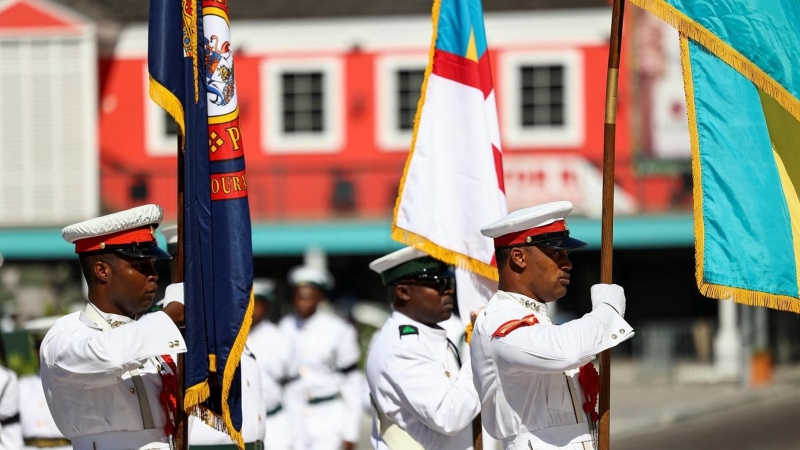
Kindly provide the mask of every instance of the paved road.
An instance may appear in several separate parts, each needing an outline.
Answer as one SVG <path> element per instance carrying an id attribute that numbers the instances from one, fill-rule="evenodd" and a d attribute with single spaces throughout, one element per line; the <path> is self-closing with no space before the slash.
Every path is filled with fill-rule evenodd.
<path id="1" fill-rule="evenodd" d="M 611 449 L 616 450 L 672 450 L 676 449 L 697 450 L 777 450 L 800 449 L 800 395 L 794 393 L 790 396 L 760 403 L 742 406 L 701 418 L 678 422 L 645 434 L 612 440 Z"/>

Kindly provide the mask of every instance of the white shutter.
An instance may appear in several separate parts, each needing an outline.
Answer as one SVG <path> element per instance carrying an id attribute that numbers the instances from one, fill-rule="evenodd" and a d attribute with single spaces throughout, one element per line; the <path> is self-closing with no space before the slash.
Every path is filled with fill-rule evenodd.
<path id="1" fill-rule="evenodd" d="M 41 225 L 58 225 L 88 218 L 98 213 L 98 157 L 96 131 L 96 60 L 94 34 L 90 32 L 80 36 L 0 37 L 0 160 L 0 226 Z"/>

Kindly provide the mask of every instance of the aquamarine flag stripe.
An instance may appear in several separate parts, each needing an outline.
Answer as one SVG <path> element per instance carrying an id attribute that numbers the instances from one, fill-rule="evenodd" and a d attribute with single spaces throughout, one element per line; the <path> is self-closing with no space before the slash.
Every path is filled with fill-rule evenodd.
<path id="1" fill-rule="evenodd" d="M 484 54 L 487 48 L 481 0 L 441 0 L 440 12 L 438 22 L 438 28 L 436 42 L 436 48 L 459 56 L 466 57 L 471 32 L 474 28 L 475 41 L 478 59 Z"/>
<path id="2" fill-rule="evenodd" d="M 719 0 L 709 1 L 687 0 L 667 0 L 665 1 L 721 39 L 773 78 L 793 95 L 796 99 L 800 99 L 800 73 L 797 69 L 797 64 L 800 59 L 800 0 Z"/>
<path id="3" fill-rule="evenodd" d="M 700 154 L 704 239 L 703 278 L 706 283 L 793 297 L 799 296 L 791 224 L 758 92 L 753 83 L 699 45 L 690 41 L 689 45 Z"/>

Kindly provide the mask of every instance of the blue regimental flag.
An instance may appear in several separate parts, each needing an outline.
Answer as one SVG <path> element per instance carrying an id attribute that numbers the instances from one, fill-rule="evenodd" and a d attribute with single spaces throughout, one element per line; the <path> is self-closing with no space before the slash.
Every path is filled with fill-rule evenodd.
<path id="1" fill-rule="evenodd" d="M 714 298 L 729 299 L 746 304 L 800 312 L 800 202 L 797 189 L 800 184 L 800 50 L 800 0 L 631 0 L 637 5 L 657 15 L 677 28 L 681 35 L 681 50 L 692 153 L 694 189 L 695 235 L 697 260 L 696 277 L 701 293 Z"/>
<path id="2" fill-rule="evenodd" d="M 239 364 L 251 323 L 252 307 L 252 261 L 251 230 L 244 156 L 240 130 L 227 4 L 226 0 L 151 0 L 149 26 L 150 97 L 174 117 L 180 128 L 185 156 L 184 244 L 185 260 L 186 334 L 188 349 L 185 365 L 185 410 L 206 419 L 209 424 L 227 432 L 242 449 L 241 377 Z"/>

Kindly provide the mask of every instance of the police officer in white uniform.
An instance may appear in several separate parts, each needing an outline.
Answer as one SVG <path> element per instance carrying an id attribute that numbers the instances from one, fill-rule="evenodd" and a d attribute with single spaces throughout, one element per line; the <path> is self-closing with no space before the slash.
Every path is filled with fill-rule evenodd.
<path id="1" fill-rule="evenodd" d="M 72 450 L 71 444 L 58 429 L 47 405 L 45 393 L 42 384 L 41 378 L 38 373 L 24 376 L 19 379 L 19 387 L 20 399 L 19 404 L 20 420 L 24 442 L 24 450 L 33 450 L 44 448 L 59 450 Z M 44 336 L 60 316 L 49 316 L 28 321 L 23 324 L 23 328 L 31 334 L 34 340 L 35 350 L 38 356 L 41 343 Z"/>
<path id="2" fill-rule="evenodd" d="M 279 324 L 279 329 L 294 345 L 294 357 L 297 363 L 299 379 L 286 385 L 286 400 L 293 426 L 299 433 L 297 448 L 311 450 L 353 450 L 358 440 L 361 416 L 360 381 L 357 371 L 360 354 L 355 328 L 343 319 L 318 307 L 333 287 L 333 277 L 325 271 L 309 266 L 300 266 L 290 272 L 289 281 L 293 288 L 293 299 L 295 314 L 284 317 Z"/>
<path id="3" fill-rule="evenodd" d="M 260 278 L 253 281 L 254 300 L 253 325 L 248 339 L 256 356 L 256 360 L 264 376 L 262 389 L 264 390 L 266 422 L 268 432 L 265 441 L 265 450 L 287 450 L 293 447 L 294 438 L 287 410 L 284 406 L 284 386 L 298 377 L 296 364 L 293 358 L 293 343 L 267 318 L 270 309 L 277 301 L 274 280 Z"/>
<path id="4" fill-rule="evenodd" d="M 151 308 L 157 289 L 158 276 L 153 266 L 156 259 L 167 259 L 170 255 L 158 248 L 155 231 L 164 214 L 158 205 L 146 205 L 72 225 L 62 229 L 62 238 L 75 245 L 88 286 L 88 302 L 83 311 L 70 314 L 58 320 L 44 338 L 40 350 L 41 376 L 49 407 L 58 428 L 72 443 L 75 450 L 170 449 L 170 433 L 174 430 L 174 412 L 163 409 L 159 400 L 162 390 L 162 376 L 171 386 L 174 374 L 170 357 L 165 355 L 186 352 L 186 344 L 178 328 L 184 321 L 184 308 L 179 298 L 165 302 L 162 311 L 141 315 Z"/>
<path id="5" fill-rule="evenodd" d="M 490 435 L 501 441 L 506 450 L 591 449 L 596 429 L 596 393 L 599 389 L 597 373 L 591 362 L 597 353 L 616 345 L 632 336 L 633 330 L 624 319 L 625 301 L 623 289 L 616 285 L 594 285 L 591 290 L 593 310 L 581 318 L 559 325 L 552 323 L 547 314 L 548 304 L 566 295 L 572 267 L 567 252 L 585 246 L 584 242 L 571 238 L 565 220 L 572 208 L 571 202 L 555 202 L 517 211 L 481 230 L 484 235 L 494 239 L 499 275 L 499 290 L 479 315 L 474 328 L 471 347 L 475 386 L 481 398 L 483 424 Z"/>
<path id="6" fill-rule="evenodd" d="M 370 349 L 367 361 L 367 378 L 376 411 L 376 419 L 373 424 L 372 442 L 375 449 L 409 450 L 414 449 L 467 450 L 473 448 L 473 420 L 479 413 L 480 403 L 472 381 L 471 364 L 469 360 L 462 361 L 455 344 L 447 338 L 447 331 L 437 324 L 448 319 L 454 309 L 455 275 L 449 266 L 414 248 L 408 247 L 371 262 L 370 268 L 381 274 L 382 281 L 388 287 L 393 313 L 379 332 Z"/>
<path id="7" fill-rule="evenodd" d="M 263 389 L 263 378 L 252 351 L 250 335 L 241 359 L 242 389 L 242 414 L 243 420 L 241 432 L 245 443 L 245 450 L 263 450 L 263 441 L 266 434 Z M 226 433 L 219 431 L 205 423 L 198 417 L 191 415 L 189 419 L 189 443 L 192 450 L 234 450 L 238 448 Z M 164 226 L 161 230 L 167 242 L 167 250 L 173 257 L 177 255 L 178 247 L 178 235 L 177 225 Z M 164 301 L 168 301 L 174 297 L 183 300 L 183 283 L 176 283 L 167 287 Z M 170 268 L 173 280 L 177 272 L 176 259 L 172 259 Z"/>

